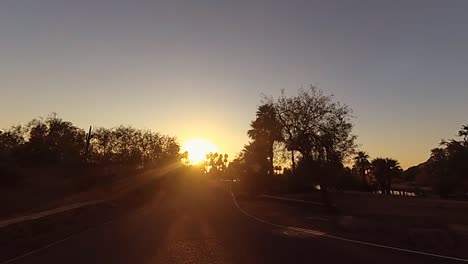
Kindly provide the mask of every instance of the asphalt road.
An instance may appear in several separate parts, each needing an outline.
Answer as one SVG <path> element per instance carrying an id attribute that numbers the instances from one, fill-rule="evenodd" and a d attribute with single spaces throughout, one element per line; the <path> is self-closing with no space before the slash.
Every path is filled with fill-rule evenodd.
<path id="1" fill-rule="evenodd" d="M 125 215 L 98 227 L 76 235 L 62 242 L 35 253 L 16 260 L 12 263 L 181 263 L 393 263 L 458 263 L 442 259 L 356 244 L 324 237 L 297 233 L 263 223 L 245 216 L 236 206 L 227 190 L 214 184 L 187 177 L 168 180 L 159 191 L 154 193 L 145 205 L 130 211 Z"/>

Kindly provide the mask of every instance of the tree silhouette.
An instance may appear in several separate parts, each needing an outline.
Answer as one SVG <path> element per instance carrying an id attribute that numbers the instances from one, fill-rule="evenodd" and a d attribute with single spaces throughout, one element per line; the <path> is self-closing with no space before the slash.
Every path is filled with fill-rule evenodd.
<path id="1" fill-rule="evenodd" d="M 366 177 L 367 173 L 367 171 L 370 167 L 369 156 L 366 152 L 362 151 L 359 151 L 354 158 L 354 166 L 358 173 L 361 179 L 362 187 L 364 191 L 367 188 L 368 184 Z"/>
<path id="2" fill-rule="evenodd" d="M 225 176 L 224 175 L 228 166 L 228 154 L 212 153 L 208 153 L 204 162 L 204 165 L 205 173 L 213 177 L 221 178 Z"/>
<path id="3" fill-rule="evenodd" d="M 371 163 L 371 170 L 372 174 L 376 179 L 378 183 L 380 190 L 385 194 L 391 194 L 392 177 L 397 176 L 402 173 L 402 171 L 398 161 L 388 158 L 375 158 Z"/>
<path id="4" fill-rule="evenodd" d="M 0 160 L 10 162 L 14 160 L 20 153 L 19 153 L 21 149 L 25 143 L 24 132 L 24 128 L 19 125 L 18 126 L 14 126 L 9 129 L 4 131 L 0 131 Z"/>
<path id="5" fill-rule="evenodd" d="M 351 111 L 347 106 L 333 101 L 333 95 L 326 96 L 316 86 L 311 86 L 309 90 L 304 90 L 300 89 L 298 96 L 288 97 L 283 92 L 277 101 L 275 105 L 278 115 L 278 119 L 283 127 L 283 137 L 289 149 L 299 151 L 303 157 L 309 157 L 313 160 L 324 160 L 337 158 L 341 159 L 348 155 L 354 147 L 355 136 L 351 135 L 352 125 L 349 121 L 351 115 Z"/>
<path id="6" fill-rule="evenodd" d="M 186 151 L 181 154 L 181 159 L 182 159 L 184 164 L 187 166 L 191 165 L 190 164 L 189 153 L 190 152 Z"/>
<path id="7" fill-rule="evenodd" d="M 52 114 L 44 120 L 40 119 L 33 119 L 27 126 L 27 130 L 29 130 L 28 140 L 25 144 L 22 155 L 26 163 L 31 164 L 38 164 L 79 163 L 84 152 L 85 143 L 85 134 L 84 130 L 78 128 L 70 122 L 62 120 L 56 114 Z"/>
<path id="8" fill-rule="evenodd" d="M 433 178 L 433 187 L 441 196 L 445 197 L 456 192 L 465 193 L 468 191 L 468 125 L 464 125 L 458 133 L 462 140 L 457 140 L 453 139 L 448 141 L 444 140 L 440 143 L 440 147 L 432 150 L 430 159 L 427 161 L 429 171 Z"/>
<path id="9" fill-rule="evenodd" d="M 251 122 L 251 129 L 247 133 L 249 137 L 259 145 L 263 146 L 265 150 L 268 161 L 267 173 L 270 178 L 274 175 L 274 165 L 273 167 L 274 159 L 274 142 L 277 141 L 282 140 L 281 131 L 281 125 L 278 121 L 276 111 L 272 103 L 266 103 L 259 106 L 256 113 L 256 119 Z"/>
<path id="10" fill-rule="evenodd" d="M 245 164 L 243 158 L 238 156 L 230 162 L 229 163 L 227 166 L 225 175 L 226 179 L 236 180 L 242 178 L 245 172 L 244 170 L 245 166 Z"/>
<path id="11" fill-rule="evenodd" d="M 219 172 L 222 173 L 224 170 L 224 156 L 225 155 L 222 154 L 218 155 L 216 162 L 216 167 L 217 167 Z"/>
<path id="12" fill-rule="evenodd" d="M 175 138 L 147 130 L 138 129 L 128 126 L 121 126 L 114 128 L 98 128 L 93 131 L 88 152 L 88 157 L 84 159 L 87 142 L 85 131 L 60 118 L 54 113 L 45 118 L 34 119 L 25 126 L 14 126 L 7 130 L 0 131 L 0 157 L 3 161 L 10 160 L 26 166 L 53 166 L 61 164 L 77 164 L 88 163 L 96 165 L 123 164 L 138 167 L 158 166 L 158 164 L 181 160 L 180 147 Z"/>
<path id="13" fill-rule="evenodd" d="M 461 130 L 458 132 L 458 136 L 463 137 L 463 141 L 464 139 L 465 145 L 468 141 L 468 125 L 463 125 Z"/>
<path id="14" fill-rule="evenodd" d="M 245 163 L 244 173 L 243 176 L 242 181 L 246 183 L 251 193 L 260 193 L 266 191 L 269 177 L 268 176 L 270 163 L 268 159 L 269 152 L 265 147 L 263 143 L 258 141 L 253 141 L 248 144 L 244 146 L 241 156 Z"/>
<path id="15" fill-rule="evenodd" d="M 313 170 L 320 168 L 321 173 L 315 173 L 324 196 L 324 202 L 328 203 L 328 199 L 326 194 L 330 178 L 325 175 L 332 175 L 332 171 L 339 167 L 343 160 L 353 152 L 355 145 L 355 136 L 351 134 L 353 126 L 350 121 L 351 117 L 351 110 L 345 105 L 338 102 L 334 102 L 332 95 L 324 95 L 322 91 L 313 85 L 307 90 L 300 89 L 298 95 L 290 97 L 286 96 L 284 90 L 274 105 L 282 128 L 282 136 L 288 148 L 291 152 L 291 156 L 293 171 L 295 167 L 295 159 L 294 151 L 299 151 L 302 157 L 301 164 L 301 169 L 306 170 Z M 306 172 L 302 172 L 298 174 L 306 175 L 311 174 Z"/>

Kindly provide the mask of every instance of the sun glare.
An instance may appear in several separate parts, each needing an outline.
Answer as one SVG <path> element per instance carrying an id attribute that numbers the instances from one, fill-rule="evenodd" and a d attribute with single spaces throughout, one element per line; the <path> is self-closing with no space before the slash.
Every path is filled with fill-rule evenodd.
<path id="1" fill-rule="evenodd" d="M 210 141 L 203 139 L 192 139 L 185 142 L 182 147 L 182 152 L 183 152 L 187 151 L 190 164 L 197 164 L 201 162 L 206 159 L 206 154 L 210 153 L 211 152 L 218 152 L 218 148 L 211 143 Z"/>

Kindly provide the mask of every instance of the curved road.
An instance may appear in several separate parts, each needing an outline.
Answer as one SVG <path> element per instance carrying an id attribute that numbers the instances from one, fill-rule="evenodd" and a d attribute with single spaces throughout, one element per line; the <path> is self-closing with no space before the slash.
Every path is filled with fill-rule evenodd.
<path id="1" fill-rule="evenodd" d="M 171 179 L 166 181 L 160 191 L 156 192 L 146 204 L 111 222 L 72 237 L 62 242 L 33 254 L 17 260 L 11 263 L 120 263 L 392 263 L 451 263 L 447 260 L 355 244 L 318 236 L 305 236 L 290 234 L 284 230 L 259 222 L 244 215 L 238 209 L 227 191 L 215 185 L 186 177 L 185 179 Z"/>

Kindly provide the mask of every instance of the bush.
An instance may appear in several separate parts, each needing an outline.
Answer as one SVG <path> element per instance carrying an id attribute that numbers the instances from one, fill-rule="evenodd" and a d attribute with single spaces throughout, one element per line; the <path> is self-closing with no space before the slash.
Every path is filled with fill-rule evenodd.
<path id="1" fill-rule="evenodd" d="M 354 175 L 353 174 L 351 170 L 347 169 L 345 169 L 341 175 L 339 175 L 337 184 L 336 186 L 338 190 L 353 190 L 358 191 L 363 190 L 362 182 Z M 370 191 L 371 190 L 370 186 L 366 185 L 366 191 Z"/>
<path id="2" fill-rule="evenodd" d="M 14 186 L 20 183 L 22 179 L 21 173 L 20 173 L 18 168 L 17 167 L 12 165 L 8 165 L 4 163 L 0 163 L 0 188 L 6 188 Z"/>

